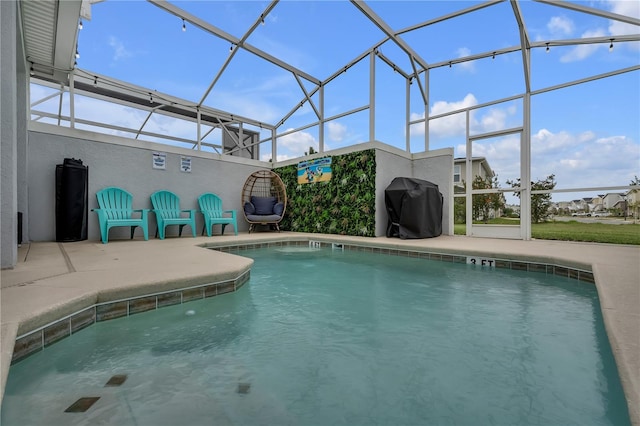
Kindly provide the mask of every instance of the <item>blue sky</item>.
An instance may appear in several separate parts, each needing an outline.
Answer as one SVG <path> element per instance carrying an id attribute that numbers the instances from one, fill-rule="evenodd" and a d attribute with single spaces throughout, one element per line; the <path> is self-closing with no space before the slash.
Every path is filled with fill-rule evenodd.
<path id="1" fill-rule="evenodd" d="M 554 172 L 559 188 L 627 185 L 640 170 L 640 70 L 532 97 L 532 178 L 537 181 Z M 182 20 L 145 1 L 109 0 L 92 5 L 92 19 L 84 21 L 78 44 L 78 67 L 198 103 L 230 53 L 230 44 L 187 23 L 182 32 Z M 348 1 L 286 1 L 281 1 L 246 42 L 324 81 L 385 36 Z M 240 48 L 204 103 L 208 106 L 274 124 L 305 98 L 293 76 Z M 429 65 L 520 44 L 517 26 L 509 1 L 402 35 L 404 39 Z M 524 93 L 522 55 L 518 52 L 430 70 L 430 115 Z M 619 42 L 611 52 L 607 44 L 532 49 L 531 57 L 532 89 L 536 90 L 640 64 L 640 42 Z M 520 3 L 531 41 L 608 37 L 640 33 L 640 28 L 592 15 L 529 1 Z M 376 140 L 405 149 L 405 80 L 380 61 L 376 62 Z M 269 4 L 263 1 L 200 1 L 172 3 L 234 36 L 241 38 Z M 366 4 L 396 31 L 474 5 L 479 2 L 445 1 L 370 1 Z M 325 86 L 326 116 L 331 116 L 368 104 L 369 91 L 369 61 L 362 61 Z M 517 176 L 519 137 L 510 136 L 483 141 L 473 146 L 473 154 L 486 156 L 502 183 Z M 522 125 L 522 101 L 514 101 L 481 109 L 471 114 L 470 131 L 475 134 Z M 325 149 L 337 148 L 368 140 L 368 111 L 328 123 L 325 132 Z M 456 156 L 465 155 L 464 118 L 461 114 L 431 123 L 430 148 L 454 147 Z M 313 128 L 279 139 L 278 146 L 279 159 L 295 158 L 318 143 L 318 130 Z M 90 100 L 85 100 L 83 114 L 110 118 L 121 125 L 137 126 L 147 115 L 121 107 L 92 109 Z M 575 3 L 640 19 L 640 1 L 591 1 Z M 193 138 L 194 127 L 154 116 L 149 126 L 159 132 L 184 133 Z M 305 104 L 278 131 L 295 128 L 317 120 L 311 108 Z M 387 43 L 379 49 L 402 70 L 411 72 L 411 65 L 395 44 Z M 416 83 L 411 85 L 411 119 L 424 117 L 424 107 Z M 413 127 L 410 148 L 414 152 L 423 151 L 423 126 Z M 269 147 L 261 148 L 266 160 L 270 155 Z"/>

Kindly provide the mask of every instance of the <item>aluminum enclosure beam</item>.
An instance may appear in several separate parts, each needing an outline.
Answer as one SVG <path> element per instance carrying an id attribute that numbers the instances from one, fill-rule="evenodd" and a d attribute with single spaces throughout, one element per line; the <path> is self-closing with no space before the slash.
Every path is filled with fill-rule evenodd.
<path id="1" fill-rule="evenodd" d="M 428 63 L 423 59 L 403 40 L 392 30 L 390 26 L 362 1 L 351 0 L 351 3 L 363 13 L 368 18 L 386 35 L 406 53 L 409 57 L 414 59 L 419 65 L 425 69 L 428 69 Z"/>
<path id="2" fill-rule="evenodd" d="M 590 14 L 604 18 L 627 23 L 633 25 L 640 26 L 640 19 L 635 18 L 606 11 L 585 6 L 575 3 L 567 1 L 547 0 L 533 0 L 537 2 L 580 12 Z"/>
<path id="3" fill-rule="evenodd" d="M 243 42 L 238 38 L 222 30 L 194 15 L 164 0 L 146 0 L 156 6 L 196 26 L 209 33 L 229 42 L 234 45 L 241 47 L 250 52 L 275 65 L 291 72 L 315 84 L 319 85 L 321 81 L 317 78 L 301 70 L 290 65 L 267 53 L 249 44 Z"/>

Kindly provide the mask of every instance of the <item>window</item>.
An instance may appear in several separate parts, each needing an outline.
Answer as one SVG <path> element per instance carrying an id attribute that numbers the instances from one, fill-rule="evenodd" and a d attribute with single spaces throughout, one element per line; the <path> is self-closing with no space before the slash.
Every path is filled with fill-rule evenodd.
<path id="1" fill-rule="evenodd" d="M 454 183 L 460 183 L 461 181 L 461 166 L 459 165 L 454 165 L 454 174 L 453 179 Z"/>

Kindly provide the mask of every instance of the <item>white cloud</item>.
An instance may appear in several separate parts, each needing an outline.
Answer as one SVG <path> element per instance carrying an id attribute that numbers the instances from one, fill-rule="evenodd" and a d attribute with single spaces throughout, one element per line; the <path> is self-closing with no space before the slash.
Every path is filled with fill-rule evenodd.
<path id="1" fill-rule="evenodd" d="M 139 129 L 148 113 L 144 111 L 113 103 L 85 97 L 77 96 L 75 100 L 75 107 L 76 117 L 83 119 L 131 129 Z"/>
<path id="2" fill-rule="evenodd" d="M 546 129 L 542 129 L 532 136 L 531 144 L 532 154 L 532 180 L 542 179 L 551 174 L 556 174 L 557 188 L 578 187 L 613 186 L 626 185 L 637 172 L 640 161 L 640 144 L 625 136 L 613 136 L 599 137 L 592 131 L 585 131 L 577 134 L 573 134 L 565 131 L 554 133 Z"/>
<path id="3" fill-rule="evenodd" d="M 308 152 L 310 147 L 313 147 L 316 152 L 319 148 L 318 141 L 310 133 L 301 131 L 277 138 L 277 151 L 288 158 L 293 158 L 303 156 L 305 152 Z M 279 159 L 281 154 L 278 154 Z M 291 130 L 290 128 L 285 131 Z"/>
<path id="4" fill-rule="evenodd" d="M 239 96 L 230 92 L 216 92 L 215 97 L 215 103 L 207 102 L 207 104 L 217 109 L 230 112 L 238 115 L 255 119 L 264 123 L 271 123 L 281 118 L 283 114 L 273 103 L 258 96 Z"/>
<path id="5" fill-rule="evenodd" d="M 565 131 L 554 132 L 543 128 L 532 134 L 531 143 L 531 177 L 533 181 L 544 179 L 554 173 L 558 189 L 565 188 L 620 186 L 626 185 L 637 175 L 640 162 L 640 144 L 627 136 L 613 136 L 599 137 L 592 131 L 573 133 Z M 520 137 L 513 135 L 474 142 L 472 155 L 486 157 L 490 166 L 496 173 L 502 187 L 507 187 L 506 180 L 518 177 L 520 173 Z M 466 146 L 462 143 L 455 146 L 455 157 L 465 156 Z"/>
<path id="6" fill-rule="evenodd" d="M 572 20 L 565 17 L 555 16 L 549 20 L 547 24 L 547 28 L 551 34 L 558 35 L 571 35 L 574 30 L 574 24 Z"/>
<path id="7" fill-rule="evenodd" d="M 548 40 L 550 35 L 552 39 L 570 36 L 574 33 L 576 27 L 574 23 L 571 19 L 561 16 L 554 16 L 547 23 L 546 27 L 549 35 L 538 34 L 535 37 L 537 41 Z M 602 28 L 590 29 L 582 34 L 581 38 L 594 37 L 604 37 L 637 34 L 637 26 L 630 24 L 614 20 L 609 20 L 609 24 L 607 29 Z M 640 19 L 640 2 L 629 0 L 601 0 L 605 8 L 616 14 Z M 561 57 L 561 62 L 574 62 L 583 60 L 590 56 L 599 49 L 604 49 L 608 46 L 604 44 L 597 45 L 580 45 L 575 47 L 568 53 Z M 626 42 L 622 46 L 636 51 L 640 50 L 640 42 Z"/>
<path id="8" fill-rule="evenodd" d="M 626 0 L 606 0 L 605 3 L 607 3 L 611 12 L 621 15 L 628 16 L 638 19 L 640 19 L 640 3 L 636 1 Z M 620 21 L 612 21 L 611 24 L 613 25 L 617 22 L 624 26 L 620 28 L 628 28 L 628 32 L 624 32 L 624 34 L 633 34 L 637 33 L 636 27 L 634 25 L 621 23 Z"/>
<path id="9" fill-rule="evenodd" d="M 468 93 L 463 100 L 455 102 L 438 101 L 434 103 L 431 109 L 431 115 L 437 115 L 441 114 L 455 110 L 466 108 L 477 105 L 478 101 L 473 94 Z"/>
<path id="10" fill-rule="evenodd" d="M 610 10 L 614 13 L 622 15 L 630 16 L 636 18 L 640 18 L 640 5 L 637 1 L 627 0 L 605 0 L 605 3 L 609 4 Z"/>
<path id="11" fill-rule="evenodd" d="M 474 61 L 466 61 L 468 62 L 463 62 L 459 64 L 457 64 L 456 68 L 460 68 L 466 71 L 473 72 L 475 71 L 475 68 Z M 471 53 L 470 49 L 463 47 L 458 49 L 457 48 L 456 54 L 457 53 L 458 58 L 463 58 L 467 57 L 471 55 Z"/>
<path id="12" fill-rule="evenodd" d="M 133 56 L 132 52 L 126 49 L 122 41 L 111 35 L 108 42 L 109 46 L 113 49 L 113 55 L 112 59 L 115 61 L 128 58 Z"/>
<path id="13" fill-rule="evenodd" d="M 592 55 L 596 50 L 606 47 L 605 45 L 586 44 L 576 46 L 567 53 L 563 55 L 559 60 L 564 63 L 580 61 Z M 601 29 L 597 29 L 595 30 L 591 30 L 584 33 L 580 38 L 602 37 L 607 35 L 605 31 Z"/>
<path id="14" fill-rule="evenodd" d="M 318 57 L 310 53 L 312 50 L 297 49 L 292 43 L 284 43 L 271 37 L 268 37 L 264 31 L 256 31 L 252 36 L 252 44 L 262 46 L 262 49 L 291 65 L 298 68 L 313 69 L 318 63 Z M 271 19 L 271 14 L 269 14 L 267 19 Z M 277 21 L 277 16 L 274 20 Z"/>
<path id="15" fill-rule="evenodd" d="M 302 94 L 294 78 L 288 75 L 279 75 L 274 77 L 269 75 L 262 79 L 252 78 L 239 78 L 235 77 L 228 89 L 221 90 L 216 87 L 207 97 L 205 104 L 214 108 L 254 119 L 266 123 L 274 124 L 282 118 L 295 102 L 294 97 L 296 93 Z M 307 113 L 306 110 L 313 111 L 305 106 L 296 113 L 296 115 Z M 285 105 L 284 109 L 278 105 Z"/>
<path id="16" fill-rule="evenodd" d="M 555 134 L 546 129 L 541 129 L 531 137 L 532 152 L 535 155 L 539 155 L 545 152 L 555 152 L 566 149 L 572 150 L 580 141 L 567 132 L 563 131 Z M 586 142 L 585 138 L 579 138 Z"/>
<path id="17" fill-rule="evenodd" d="M 505 128 L 509 111 L 508 109 L 492 108 L 489 112 L 481 117 L 480 122 L 480 129 L 482 133 L 487 132 L 501 130 Z"/>
<path id="18" fill-rule="evenodd" d="M 565 168 L 567 168 L 571 171 L 575 171 L 585 167 L 589 164 L 585 161 L 584 160 L 574 159 L 561 159 L 560 161 L 559 159 L 559 164 Z"/>
<path id="19" fill-rule="evenodd" d="M 504 129 L 508 127 L 508 123 L 509 117 L 514 116 L 519 110 L 513 105 L 509 105 L 505 107 L 493 107 L 487 110 L 486 109 L 474 110 L 470 112 L 469 117 L 470 121 L 469 125 L 471 134 L 480 134 Z M 441 139 L 455 137 L 465 137 L 466 133 L 466 112 L 462 112 L 429 121 L 429 130 L 432 139 Z M 450 102 L 440 101 L 434 103 L 431 109 L 431 116 L 436 116 L 452 111 L 464 109 L 477 105 L 478 101 L 473 94 L 467 94 L 463 100 Z M 424 125 L 414 125 L 410 128 L 412 136 L 417 136 L 424 135 Z M 424 114 L 411 113 L 411 121 L 424 119 Z"/>
<path id="20" fill-rule="evenodd" d="M 582 34 L 581 38 L 615 36 L 637 34 L 637 27 L 630 24 L 610 19 L 608 28 L 606 30 L 601 28 L 593 29 L 586 31 Z M 605 2 L 613 13 L 640 19 L 640 2 L 627 0 L 619 1 L 606 0 Z M 586 59 L 599 49 L 604 49 L 609 47 L 605 44 L 600 44 L 596 45 L 578 45 L 566 54 L 561 57 L 560 61 L 566 63 L 580 61 Z M 546 25 L 553 35 L 555 31 L 563 31 L 563 23 L 559 18 L 555 17 Z M 635 42 L 631 43 L 625 43 L 622 45 L 636 51 L 640 50 L 640 43 Z"/>
<path id="21" fill-rule="evenodd" d="M 490 166 L 497 175 L 502 186 L 506 187 L 506 180 L 513 180 L 520 176 L 520 137 L 517 135 L 508 135 L 506 136 L 472 142 L 472 157 L 483 157 L 487 159 Z M 455 158 L 465 157 L 466 153 L 466 144 L 458 144 L 455 148 Z"/>
<path id="22" fill-rule="evenodd" d="M 76 119 L 91 121 L 102 124 L 123 128 L 123 130 L 104 127 L 94 126 L 76 121 L 76 128 L 122 137 L 133 138 L 145 121 L 149 113 L 143 110 L 104 101 L 84 96 L 77 95 L 74 103 Z M 155 113 L 157 114 L 152 114 L 141 131 L 155 133 L 166 136 L 195 140 L 197 136 L 197 128 L 195 123 Z M 180 146 L 188 146 L 190 145 L 178 142 L 172 142 L 168 139 L 157 138 L 152 136 L 140 135 L 141 140 L 155 141 Z M 56 113 L 58 105 L 57 100 L 53 103 L 49 102 L 41 104 L 37 108 L 47 112 Z M 47 93 L 35 85 L 31 85 L 32 94 L 34 99 Z M 65 115 L 70 109 L 68 96 L 63 103 L 62 111 Z M 216 135 L 212 133 L 206 142 L 212 142 Z"/>
<path id="23" fill-rule="evenodd" d="M 612 1 L 610 0 L 606 2 L 610 8 L 611 12 L 622 15 L 629 16 L 640 20 L 640 2 L 636 1 L 622 0 L 624 1 Z M 608 29 L 610 35 L 627 35 L 636 34 L 638 31 L 636 26 L 619 21 L 611 20 Z M 640 42 L 624 43 L 624 45 L 636 51 L 640 50 Z"/>
<path id="24" fill-rule="evenodd" d="M 105 128 L 98 131 L 117 136 L 132 137 L 141 127 L 148 115 L 147 111 L 137 109 L 117 104 L 79 96 L 75 102 L 75 109 L 77 118 L 129 129 L 131 132 Z M 195 123 L 188 121 L 162 115 L 157 113 L 152 115 L 145 124 L 141 131 L 174 137 L 195 140 L 197 139 L 197 128 Z M 140 139 L 184 146 L 184 144 L 171 142 L 151 136 L 141 135 Z M 86 125 L 76 124 L 79 129 L 97 130 Z M 208 142 L 213 141 L 210 136 Z"/>
<path id="25" fill-rule="evenodd" d="M 293 158 L 295 158 L 285 154 L 278 154 L 277 157 L 277 161 L 280 162 Z M 271 160 L 272 158 L 271 153 L 266 153 L 268 154 L 263 154 L 260 156 L 260 160 L 263 161 L 267 162 Z"/>
<path id="26" fill-rule="evenodd" d="M 328 130 L 328 139 L 332 141 L 339 142 L 343 141 L 347 133 L 347 129 L 344 125 L 334 121 L 330 121 L 327 126 Z"/>
<path id="27" fill-rule="evenodd" d="M 429 126 L 431 135 L 437 137 L 447 137 L 461 135 L 465 135 L 465 113 L 463 112 L 436 119 L 431 121 Z M 452 111 L 467 108 L 478 104 L 477 100 L 473 94 L 467 94 L 463 100 L 454 102 L 440 101 L 433 103 L 430 114 L 432 116 L 443 114 Z M 417 126 L 411 126 L 411 136 L 424 135 L 424 126 L 419 125 Z M 411 121 L 424 119 L 424 114 L 411 113 Z"/>

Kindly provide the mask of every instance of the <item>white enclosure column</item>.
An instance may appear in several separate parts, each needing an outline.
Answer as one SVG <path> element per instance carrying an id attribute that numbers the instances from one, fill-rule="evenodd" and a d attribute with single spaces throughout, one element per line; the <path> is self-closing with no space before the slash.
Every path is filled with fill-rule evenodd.
<path id="1" fill-rule="evenodd" d="M 406 83 L 405 106 L 405 137 L 406 151 L 411 153 L 410 141 L 411 137 L 410 132 L 411 134 L 410 115 L 410 100 L 411 80 L 407 80 Z"/>
<path id="2" fill-rule="evenodd" d="M 369 140 L 374 142 L 375 138 L 375 70 L 376 56 L 374 51 L 372 50 L 370 54 L 370 73 L 369 84 L 370 88 L 369 99 Z"/>
<path id="3" fill-rule="evenodd" d="M 530 107 L 531 95 L 528 91 L 524 96 L 523 101 L 523 130 L 521 134 L 521 187 L 520 200 L 521 238 L 524 240 L 531 240 L 531 194 L 531 148 L 530 137 L 531 133 L 530 122 Z"/>
<path id="4" fill-rule="evenodd" d="M 473 202 L 472 191 L 473 187 L 472 170 L 472 142 L 470 138 L 470 112 L 468 109 L 465 113 L 466 123 L 466 130 L 465 134 L 466 136 L 465 169 L 466 188 L 465 193 L 466 217 L 465 215 L 466 229 L 466 236 L 472 236 L 473 220 Z"/>
<path id="5" fill-rule="evenodd" d="M 75 128 L 75 74 L 75 70 L 69 73 L 69 95 L 70 117 L 70 128 Z M 61 96 L 62 99 L 62 93 Z"/>
<path id="6" fill-rule="evenodd" d="M 425 140 L 425 146 L 424 148 L 425 152 L 429 151 L 429 119 L 429 97 L 430 93 L 429 78 L 429 72 L 428 68 L 425 72 L 424 86 L 425 88 L 425 101 L 424 105 L 425 115 L 425 137 L 424 142 Z"/>
<path id="7" fill-rule="evenodd" d="M 272 141 L 271 145 L 272 149 L 272 153 L 271 154 L 273 163 L 277 162 L 277 153 L 276 134 L 276 129 L 272 127 L 271 132 L 271 137 Z"/>
<path id="8" fill-rule="evenodd" d="M 197 135 L 197 150 L 201 152 L 201 139 L 202 141 L 201 128 L 202 125 L 201 120 L 201 112 L 199 107 L 197 107 L 196 111 L 196 115 Z"/>
<path id="9" fill-rule="evenodd" d="M 319 89 L 319 108 L 320 112 L 319 129 L 319 152 L 322 153 L 324 152 L 324 129 L 325 123 L 324 119 L 325 115 L 324 102 L 324 85 L 321 85 Z"/>

